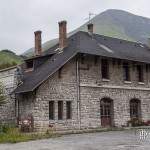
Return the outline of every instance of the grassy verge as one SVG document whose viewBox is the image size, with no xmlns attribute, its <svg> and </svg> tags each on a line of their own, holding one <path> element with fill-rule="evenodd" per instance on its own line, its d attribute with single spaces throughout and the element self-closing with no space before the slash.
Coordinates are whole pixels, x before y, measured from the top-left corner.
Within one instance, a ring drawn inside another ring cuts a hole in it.
<svg viewBox="0 0 150 150">
<path fill-rule="evenodd" d="M 143 127 L 133 128 L 129 127 L 131 128 L 105 128 L 89 129 L 76 130 L 72 130 L 64 131 L 54 132 L 51 130 L 49 130 L 45 133 L 24 133 L 20 132 L 18 128 L 4 128 L 4 132 L 0 134 L 0 143 L 12 143 L 25 142 L 33 140 L 37 140 L 42 139 L 52 138 L 59 137 L 64 135 L 75 134 L 92 133 L 101 132 L 116 131 L 133 130 L 141 129 L 142 128 L 143 130 Z"/>
<path fill-rule="evenodd" d="M 18 128 L 13 128 L 9 129 L 6 133 L 1 133 L 0 136 L 0 143 L 11 143 L 26 142 L 32 140 L 44 139 L 48 138 L 57 137 L 60 135 L 51 132 L 41 133 L 21 133 Z"/>
<path fill-rule="evenodd" d="M 60 132 L 54 132 L 50 130 L 45 133 L 24 133 L 20 132 L 20 130 L 18 128 L 10 127 L 11 128 L 8 127 L 4 128 L 4 133 L 3 131 L 0 135 L 0 143 L 12 143 L 25 142 L 33 140 L 45 139 L 50 138 L 59 137 L 63 135 L 76 134 L 91 133 L 100 132 L 115 131 L 119 131 L 123 129 L 115 128 L 103 128 L 93 129 L 77 130 L 68 131 Z"/>
</svg>

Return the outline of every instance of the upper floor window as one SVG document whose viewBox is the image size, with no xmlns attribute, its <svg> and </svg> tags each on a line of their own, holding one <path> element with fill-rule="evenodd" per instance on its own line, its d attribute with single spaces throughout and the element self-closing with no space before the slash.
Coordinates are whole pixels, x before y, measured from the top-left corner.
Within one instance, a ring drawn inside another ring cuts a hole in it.
<svg viewBox="0 0 150 150">
<path fill-rule="evenodd" d="M 137 65 L 137 70 L 138 82 L 144 82 L 143 73 L 143 67 L 141 65 Z"/>
<path fill-rule="evenodd" d="M 101 62 L 101 70 L 102 78 L 105 79 L 109 79 L 109 63 L 107 59 L 102 59 Z"/>
<path fill-rule="evenodd" d="M 130 81 L 131 80 L 130 77 L 130 68 L 128 63 L 123 63 L 123 77 L 124 81 Z"/>
</svg>

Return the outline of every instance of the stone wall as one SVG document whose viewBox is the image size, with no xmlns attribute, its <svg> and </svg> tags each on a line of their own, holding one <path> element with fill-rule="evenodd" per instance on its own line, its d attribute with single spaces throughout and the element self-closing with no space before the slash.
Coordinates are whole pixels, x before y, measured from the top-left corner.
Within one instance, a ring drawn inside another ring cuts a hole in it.
<svg viewBox="0 0 150 150">
<path fill-rule="evenodd" d="M 149 91 L 141 90 L 134 90 L 111 88 L 104 88 L 96 86 L 92 86 L 86 87 L 88 86 L 82 86 L 81 89 L 81 109 L 82 119 L 81 117 L 82 122 L 82 124 L 81 122 L 83 128 L 89 127 L 93 128 L 94 127 L 99 127 L 101 126 L 100 111 L 100 102 L 102 98 L 110 98 L 113 100 L 114 112 L 114 125 L 117 126 L 121 127 L 122 126 L 126 126 L 128 121 L 130 120 L 130 109 L 129 104 L 131 99 L 137 98 L 137 99 L 141 100 L 141 111 L 142 119 L 146 121 L 146 120 L 150 120 L 150 93 Z"/>
<path fill-rule="evenodd" d="M 5 102 L 6 103 L 1 106 L 0 107 L 0 122 L 4 122 L 7 123 L 11 122 L 15 122 L 15 116 L 16 112 L 15 105 L 15 99 L 14 95 L 11 94 L 14 89 L 16 86 L 16 81 L 15 77 L 16 67 L 11 67 L 13 68 L 9 68 L 2 70 L 0 70 L 0 81 L 2 84 L 4 88 L 6 98 Z"/>
<path fill-rule="evenodd" d="M 61 69 L 61 74 L 59 70 L 54 74 L 46 81 L 36 90 L 34 98 L 28 97 L 19 108 L 23 107 L 20 111 L 21 115 L 27 112 L 32 113 L 34 120 L 35 130 L 47 130 L 50 126 L 58 130 L 74 129 L 87 128 L 94 128 L 101 127 L 100 110 L 100 100 L 105 97 L 109 97 L 113 100 L 114 110 L 114 126 L 122 126 L 127 124 L 127 122 L 130 118 L 130 114 L 129 101 L 134 98 L 141 100 L 141 107 L 142 119 L 146 120 L 150 120 L 150 70 L 146 71 L 146 66 L 144 63 L 144 83 L 138 83 L 137 79 L 135 63 L 130 62 L 131 78 L 131 82 L 127 82 L 123 81 L 122 61 L 119 60 L 109 59 L 110 69 L 110 80 L 103 80 L 101 77 L 101 67 L 100 62 L 101 58 L 99 57 L 95 63 L 95 56 L 86 56 L 84 59 L 84 63 L 79 62 L 79 72 L 80 86 L 78 86 L 77 81 L 78 81 L 76 69 L 76 60 L 75 58 L 70 61 Z M 58 120 L 57 102 L 62 100 L 64 104 L 64 116 L 63 120 Z M 49 120 L 49 101 L 55 101 L 55 120 Z M 66 101 L 72 101 L 72 120 L 66 120 Z M 80 100 L 78 103 L 78 90 L 80 88 L 79 96 Z"/>
</svg>

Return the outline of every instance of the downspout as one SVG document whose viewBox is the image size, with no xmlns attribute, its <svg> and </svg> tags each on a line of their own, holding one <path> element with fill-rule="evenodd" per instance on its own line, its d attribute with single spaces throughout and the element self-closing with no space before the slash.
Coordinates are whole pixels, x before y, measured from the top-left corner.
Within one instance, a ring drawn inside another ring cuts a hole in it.
<svg viewBox="0 0 150 150">
<path fill-rule="evenodd" d="M 81 109 L 80 96 L 80 77 L 79 64 L 79 58 L 77 55 L 76 62 L 76 77 L 77 91 L 77 117 L 79 125 L 79 129 L 81 129 Z"/>
<path fill-rule="evenodd" d="M 20 119 L 19 113 L 20 109 L 19 111 L 19 102 L 18 95 L 15 94 L 15 115 L 17 126 L 19 125 L 19 117 Z"/>
</svg>

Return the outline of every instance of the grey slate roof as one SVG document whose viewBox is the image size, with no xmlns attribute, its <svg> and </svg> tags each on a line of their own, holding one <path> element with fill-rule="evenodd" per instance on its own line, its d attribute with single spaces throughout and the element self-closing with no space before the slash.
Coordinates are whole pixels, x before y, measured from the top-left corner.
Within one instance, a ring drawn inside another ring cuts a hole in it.
<svg viewBox="0 0 150 150">
<path fill-rule="evenodd" d="M 115 58 L 134 61 L 147 63 L 150 64 L 150 50 L 146 45 L 139 43 L 126 41 L 124 40 L 108 37 L 96 34 L 90 35 L 89 33 L 80 31 L 69 37 L 68 42 L 68 46 L 64 49 L 62 53 L 57 53 L 60 52 L 55 50 L 58 48 L 58 44 L 51 48 L 46 52 L 45 51 L 44 55 L 55 54 L 42 65 L 33 71 L 31 72 L 25 73 L 24 78 L 23 84 L 22 84 L 16 88 L 15 93 L 20 93 L 29 92 L 34 90 L 44 81 L 59 69 L 68 61 L 72 58 L 78 53 L 82 53 L 101 56 Z"/>
</svg>

